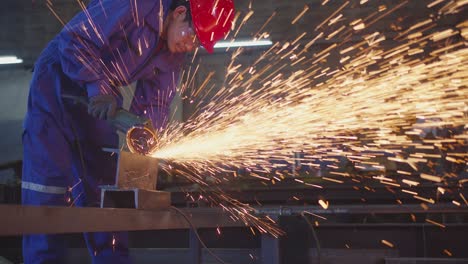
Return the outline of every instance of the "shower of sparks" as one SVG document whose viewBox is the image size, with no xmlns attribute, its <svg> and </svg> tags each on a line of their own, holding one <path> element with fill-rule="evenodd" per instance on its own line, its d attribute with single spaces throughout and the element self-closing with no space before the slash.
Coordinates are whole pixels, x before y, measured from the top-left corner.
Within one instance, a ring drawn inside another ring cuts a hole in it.
<svg viewBox="0 0 468 264">
<path fill-rule="evenodd" d="M 442 228 L 443 228 L 447 227 L 445 225 L 435 221 L 428 219 L 426 219 L 426 223 L 427 222 L 434 225 L 438 226 Z"/>
<path fill-rule="evenodd" d="M 467 207 L 468 205 L 468 201 L 467 200 L 462 193 L 459 193 L 460 196 L 464 202 Z"/>
<path fill-rule="evenodd" d="M 325 200 L 320 199 L 318 202 L 322 208 L 326 210 L 326 208 L 327 210 L 329 206 L 329 202 L 327 201 L 323 201 Z"/>
<path fill-rule="evenodd" d="M 454 256 L 453 255 L 448 249 L 444 249 L 443 252 L 445 254 L 450 257 Z"/>
<path fill-rule="evenodd" d="M 433 32 L 425 24 L 417 24 L 395 37 L 406 40 L 386 51 L 380 45 L 388 36 L 378 32 L 363 36 L 363 40 L 356 43 L 335 43 L 309 57 L 304 56 L 310 45 L 303 46 L 295 40 L 293 46 L 288 42 L 274 46 L 264 53 L 253 64 L 243 68 L 236 60 L 243 50 L 233 51 L 232 60 L 227 70 L 226 85 L 220 89 L 210 104 L 197 111 L 197 115 L 184 125 L 173 126 L 162 135 L 159 149 L 151 156 L 175 161 L 188 167 L 196 174 L 213 175 L 227 171 L 229 167 L 249 168 L 252 176 L 268 181 L 273 178 L 267 175 L 279 167 L 271 160 L 280 160 L 293 163 L 292 153 L 299 150 L 311 154 L 301 160 L 312 167 L 325 160 L 338 161 L 337 157 L 344 157 L 355 163 L 355 168 L 364 170 L 370 167 L 385 172 L 385 164 L 371 161 L 379 156 L 386 157 L 386 161 L 409 166 L 407 171 L 399 170 L 401 176 L 418 176 L 422 179 L 440 183 L 452 175 L 433 175 L 421 172 L 420 168 L 432 160 L 441 158 L 440 154 L 433 154 L 422 150 L 445 150 L 449 144 L 464 147 L 466 142 L 467 104 L 468 50 L 462 36 L 467 30 L 467 22 L 456 25 L 457 30 L 452 29 Z M 333 53 L 340 53 L 342 65 L 336 69 L 322 68 L 322 62 Z M 438 128 L 451 128 L 455 135 L 447 137 L 424 138 L 427 133 Z M 379 181 L 384 184 L 401 188 L 401 184 L 418 185 L 414 178 L 400 179 Z M 467 155 L 447 152 L 446 161 L 465 165 Z M 321 29 L 349 4 L 348 0 L 316 28 Z M 378 9 L 386 15 L 402 7 L 407 2 L 402 2 L 395 7 Z M 405 190 L 417 199 L 432 203 L 434 199 L 418 196 L 414 191 Z M 374 17 L 350 23 L 367 25 L 369 19 L 375 22 Z M 205 90 L 214 73 L 210 73 L 202 85 Z M 326 35 L 322 29 L 313 40 L 324 39 Z M 348 35 L 351 31 L 347 28 L 333 37 Z M 326 180 L 343 183 L 340 179 L 322 177 Z M 432 52 L 425 57 L 420 55 L 430 48 Z M 339 166 L 331 164 L 328 168 L 339 170 Z M 416 149 L 415 153 L 408 154 L 410 149 Z M 197 88 L 195 95 L 199 95 L 201 89 Z M 296 63 L 297 69 L 288 66 Z M 455 12 L 453 5 L 449 12 Z M 303 33 L 297 38 L 301 38 L 307 34 Z M 287 70 L 294 72 L 288 76 Z"/>
<path fill-rule="evenodd" d="M 297 17 L 292 20 L 291 24 L 295 24 L 309 9 L 309 6 L 305 5 L 303 11 L 300 12 L 297 16 Z"/>
<path fill-rule="evenodd" d="M 345 71 L 335 72 L 335 78 L 320 84 L 313 89 L 308 89 L 310 73 L 300 69 L 287 79 L 281 79 L 281 73 L 263 84 L 270 89 L 248 90 L 238 97 L 225 101 L 213 103 L 197 118 L 181 129 L 174 129 L 166 134 L 159 149 L 153 156 L 202 166 L 214 162 L 225 162 L 230 165 L 245 166 L 266 165 L 265 161 L 276 156 L 287 159 L 294 150 L 310 149 L 317 153 L 335 145 L 348 146 L 349 152 L 334 148 L 323 154 L 338 155 L 350 157 L 354 155 L 358 164 L 362 164 L 371 157 L 362 156 L 362 152 L 382 151 L 394 155 L 394 161 L 408 164 L 425 163 L 429 159 L 416 156 L 404 158 L 400 155 L 403 147 L 422 146 L 428 144 L 441 145 L 445 143 L 463 141 L 465 139 L 439 139 L 414 142 L 408 135 L 416 135 L 424 133 L 424 129 L 445 126 L 464 126 L 466 122 L 466 86 L 468 49 L 462 49 L 442 55 L 439 62 L 425 63 L 419 60 L 404 59 L 396 53 L 386 59 L 381 69 L 355 78 L 356 67 L 373 62 L 376 55 L 366 54 L 354 59 L 351 65 L 344 65 Z M 421 178 L 438 182 L 442 181 L 441 177 L 420 173 Z M 259 76 L 255 75 L 247 81 L 234 86 L 250 85 L 249 81 Z M 311 158 L 307 160 L 313 162 L 318 158 Z M 380 52 L 380 59 L 385 52 Z M 188 129 L 193 130 L 185 135 Z M 400 131 L 405 127 L 408 131 Z"/>
<path fill-rule="evenodd" d="M 394 248 L 394 244 L 386 240 L 381 240 L 381 243 L 391 248 Z"/>
<path fill-rule="evenodd" d="M 340 170 L 340 159 L 351 161 L 356 172 L 370 170 L 380 173 L 374 179 L 391 189 L 400 187 L 402 192 L 426 203 L 435 203 L 435 197 L 422 197 L 411 188 L 426 180 L 442 185 L 457 178 L 453 173 L 436 173 L 433 164 L 442 159 L 455 167 L 466 165 L 467 116 L 468 50 L 466 43 L 468 36 L 468 20 L 451 27 L 435 30 L 438 20 L 448 15 L 457 13 L 466 7 L 468 1 L 435 0 L 427 5 L 435 15 L 423 19 L 406 28 L 390 25 L 396 34 L 376 31 L 368 33 L 383 18 L 396 13 L 404 8 L 408 1 L 400 1 L 393 6 L 379 5 L 373 13 L 361 18 L 347 18 L 347 9 L 355 7 L 355 1 L 347 1 L 334 10 L 310 32 L 301 32 L 290 41 L 277 42 L 249 65 L 242 65 L 239 61 L 244 49 L 233 50 L 222 87 L 211 84 L 215 79 L 215 72 L 210 72 L 201 85 L 195 88 L 195 75 L 200 74 L 200 66 L 194 63 L 182 73 L 182 83 L 179 89 L 190 103 L 197 101 L 195 115 L 183 124 L 171 124 L 167 130 L 161 132 L 158 150 L 150 155 L 156 158 L 168 160 L 178 165 L 178 175 L 198 184 L 201 191 L 209 191 L 209 195 L 197 198 L 188 195 L 188 199 L 202 199 L 225 210 L 232 219 L 256 227 L 260 232 L 280 236 L 282 232 L 269 217 L 256 217 L 254 208 L 228 196 L 216 184 L 230 180 L 220 175 L 231 174 L 237 177 L 235 168 L 245 168 L 250 176 L 275 184 L 289 175 L 282 169 L 298 161 L 314 169 L 320 168 L 325 161 L 332 177 L 321 177 L 326 181 L 341 183 L 349 180 L 362 184 L 361 179 L 353 179 L 354 175 Z M 98 77 L 104 75 L 113 86 L 128 86 L 129 71 L 118 50 L 108 63 L 81 49 L 75 56 Z M 250 7 L 246 14 L 237 13 L 230 37 L 232 41 L 256 13 Z M 77 0 L 89 22 L 79 25 L 85 35 L 94 35 L 102 41 L 101 30 L 93 21 L 82 2 Z M 270 33 L 262 31 L 278 16 L 276 10 L 266 21 L 255 35 L 255 39 L 268 38 Z M 300 23 L 310 14 L 308 5 L 292 20 L 291 25 Z M 140 56 L 151 49 L 146 38 L 138 39 L 138 49 Z M 136 1 L 131 1 L 136 25 L 143 26 Z M 385 175 L 387 163 L 398 164 L 397 176 Z M 173 96 L 171 91 L 158 94 L 158 104 Z M 334 57 L 339 57 L 337 65 L 331 66 L 326 63 Z M 206 106 L 200 103 L 211 93 L 215 93 Z M 300 183 L 315 188 L 324 187 L 296 179 Z M 63 23 L 53 9 L 52 1 L 48 1 L 47 5 L 54 15 Z M 438 135 L 438 129 L 450 130 L 449 135 Z M 382 45 L 389 40 L 399 44 L 389 47 Z M 316 52 L 315 44 L 326 45 Z M 360 0 L 359 5 L 368 5 L 369 1 Z M 78 40 L 85 48 L 89 45 L 86 41 Z M 368 191 L 376 191 L 366 185 L 362 187 Z M 189 61 L 195 62 L 198 50 Z M 321 5 L 328 8 L 328 1 L 324 0 Z M 293 153 L 305 153 L 298 159 Z M 460 193 L 462 200 L 468 205 L 464 195 Z M 329 204 L 321 200 L 323 209 Z"/>
</svg>

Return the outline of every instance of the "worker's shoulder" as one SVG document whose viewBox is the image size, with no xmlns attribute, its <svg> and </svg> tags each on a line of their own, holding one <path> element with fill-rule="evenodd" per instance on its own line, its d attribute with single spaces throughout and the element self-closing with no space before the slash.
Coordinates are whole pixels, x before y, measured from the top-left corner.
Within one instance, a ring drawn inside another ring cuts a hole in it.
<svg viewBox="0 0 468 264">
<path fill-rule="evenodd" d="M 165 7 L 169 7 L 173 0 L 157 0 L 159 1 L 151 0 L 118 0 L 121 1 L 126 1 L 133 5 L 148 5 Z"/>
<path fill-rule="evenodd" d="M 129 11 L 133 11 L 140 12 L 148 11 L 148 8 L 151 9 L 155 7 L 157 8 L 161 7 L 170 6 L 172 0 L 163 0 L 159 1 L 151 0 L 93 0 L 88 4 L 88 8 L 93 7 L 98 7 L 106 9 L 110 7 L 129 7 Z"/>
<path fill-rule="evenodd" d="M 98 7 L 106 9 L 111 8 L 111 9 L 117 7 L 128 9 L 128 11 L 136 12 L 140 13 L 143 12 L 143 13 L 151 11 L 151 10 L 163 8 L 164 10 L 168 10 L 173 0 L 157 0 L 159 1 L 151 0 L 93 0 L 89 3 L 88 8 L 93 7 Z"/>
</svg>

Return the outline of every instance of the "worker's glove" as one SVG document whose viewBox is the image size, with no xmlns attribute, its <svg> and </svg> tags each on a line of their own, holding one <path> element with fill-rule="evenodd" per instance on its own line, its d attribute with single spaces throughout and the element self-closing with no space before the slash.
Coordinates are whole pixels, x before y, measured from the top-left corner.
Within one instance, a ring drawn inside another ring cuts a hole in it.
<svg viewBox="0 0 468 264">
<path fill-rule="evenodd" d="M 111 95 L 98 95 L 94 96 L 89 99 L 88 109 L 88 113 L 94 117 L 100 119 L 109 119 L 114 117 L 116 112 L 117 107 L 117 103 L 115 98 Z"/>
</svg>

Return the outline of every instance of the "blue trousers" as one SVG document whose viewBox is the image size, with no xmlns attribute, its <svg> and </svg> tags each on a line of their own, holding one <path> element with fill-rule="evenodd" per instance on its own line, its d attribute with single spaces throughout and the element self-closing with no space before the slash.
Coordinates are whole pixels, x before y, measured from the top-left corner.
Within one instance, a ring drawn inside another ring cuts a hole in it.
<svg viewBox="0 0 468 264">
<path fill-rule="evenodd" d="M 24 161 L 23 165 L 22 202 L 25 205 L 52 206 L 98 206 L 100 194 L 98 185 L 112 184 L 115 176 L 116 156 L 102 151 L 101 147 L 87 139 L 86 133 L 77 132 L 78 138 L 70 138 L 58 124 L 54 118 L 42 113 L 28 113 L 30 119 L 23 134 Z M 40 235 L 24 235 L 23 240 L 23 251 L 24 263 L 28 264 L 51 263 L 66 263 L 66 242 L 65 235 Z M 84 237 L 90 254 L 94 263 L 130 263 L 128 252 L 127 233 L 121 232 L 114 233 L 85 233 Z"/>
</svg>

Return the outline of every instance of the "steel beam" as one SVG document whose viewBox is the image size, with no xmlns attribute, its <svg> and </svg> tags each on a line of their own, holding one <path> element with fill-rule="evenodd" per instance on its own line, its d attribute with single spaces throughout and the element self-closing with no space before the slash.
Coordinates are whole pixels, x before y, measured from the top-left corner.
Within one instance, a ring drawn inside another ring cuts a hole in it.
<svg viewBox="0 0 468 264">
<path fill-rule="evenodd" d="M 175 229 L 184 229 L 189 228 L 189 224 L 180 213 L 172 209 L 148 210 L 107 208 L 48 207 L 11 205 L 0 205 L 0 236 L 7 236 L 27 234 L 66 233 L 146 230 Z M 316 206 L 260 207 L 256 208 L 256 213 L 273 216 L 298 214 L 305 211 L 319 215 L 340 214 L 390 214 L 413 213 L 457 213 L 466 214 L 468 211 L 465 206 L 458 207 L 452 204 L 435 204 L 430 206 L 427 210 L 417 205 L 376 205 L 332 206 L 326 210 Z M 242 221 L 234 222 L 225 211 L 218 208 L 187 208 L 181 210 L 189 217 L 196 228 L 237 227 L 246 226 Z M 451 223 L 443 223 L 449 225 Z"/>
<path fill-rule="evenodd" d="M 414 213 L 468 213 L 468 208 L 464 205 L 460 207 L 450 203 L 429 204 L 427 210 L 418 204 L 388 205 L 375 205 L 371 204 L 365 205 L 342 205 L 330 206 L 327 210 L 319 206 L 299 206 L 295 205 L 287 206 L 265 206 L 256 208 L 256 213 L 270 215 L 284 215 L 299 214 L 305 211 L 320 215 L 341 214 L 391 214 Z"/>
<path fill-rule="evenodd" d="M 94 208 L 60 207 L 26 206 L 14 205 L 0 205 L 0 210 L 2 217 L 0 217 L 0 236 L 10 236 L 28 234 L 48 234 L 94 232 L 123 231 L 150 230 L 173 229 L 185 229 L 191 227 L 180 213 L 172 209 L 156 210 L 121 209 L 109 208 Z M 234 222 L 226 213 L 219 209 L 208 210 L 188 209 L 181 209 L 188 217 L 196 228 L 215 228 L 219 226 L 231 227 L 246 226 L 243 222 Z"/>
<path fill-rule="evenodd" d="M 200 264 L 202 259 L 202 255 L 201 244 L 199 240 L 197 235 L 194 230 L 190 230 L 189 233 L 189 251 L 191 264 Z"/>
<path fill-rule="evenodd" d="M 261 236 L 261 256 L 262 264 L 280 264 L 281 262 L 281 257 L 280 238 L 274 237 L 267 233 L 262 233 Z M 269 217 L 271 218 L 276 222 L 278 222 L 279 216 L 280 215 L 273 215 Z"/>
<path fill-rule="evenodd" d="M 262 264 L 279 264 L 281 263 L 280 246 L 280 239 L 272 236 L 268 234 L 262 234 L 261 237 L 261 254 Z"/>
</svg>

